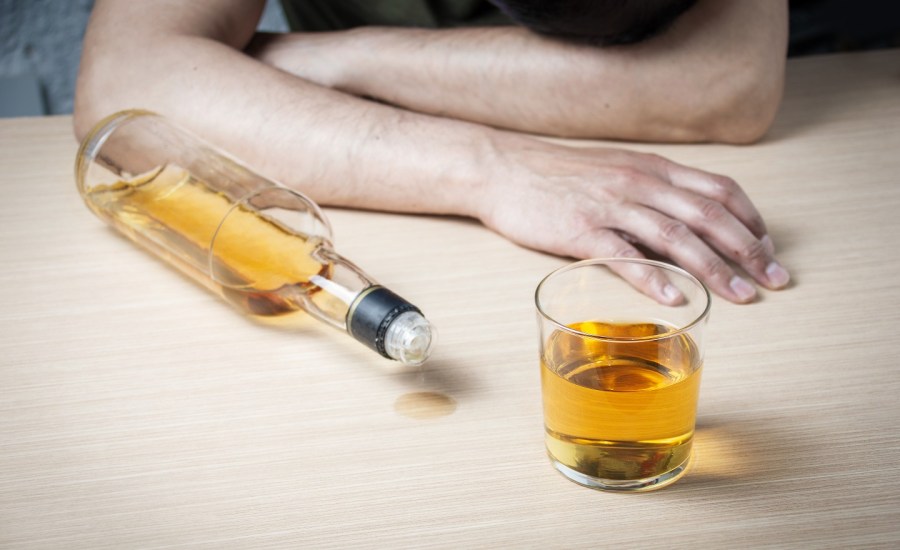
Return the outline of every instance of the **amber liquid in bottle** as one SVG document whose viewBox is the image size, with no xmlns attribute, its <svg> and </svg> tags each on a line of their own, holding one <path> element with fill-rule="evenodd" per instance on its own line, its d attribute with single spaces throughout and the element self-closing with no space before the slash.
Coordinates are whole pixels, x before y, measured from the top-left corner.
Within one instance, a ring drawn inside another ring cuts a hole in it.
<svg viewBox="0 0 900 550">
<path fill-rule="evenodd" d="M 185 129 L 151 112 L 138 110 L 116 112 L 98 123 L 82 141 L 75 162 L 75 182 L 88 207 L 99 217 L 155 255 L 218 294 L 244 312 L 268 323 L 291 326 L 309 317 L 343 331 L 382 356 L 408 367 L 420 367 L 429 357 L 435 340 L 434 328 L 416 306 L 377 282 L 332 247 L 330 226 L 321 209 L 312 200 L 257 173 Z"/>
<path fill-rule="evenodd" d="M 552 458 L 568 468 L 591 477 L 609 480 L 634 480 L 655 477 L 685 466 L 690 456 L 701 377 L 701 362 L 696 344 L 685 333 L 643 341 L 639 339 L 673 332 L 671 327 L 650 323 L 627 323 L 617 324 L 588 321 L 569 325 L 574 331 L 601 336 L 636 339 L 622 342 L 586 338 L 561 330 L 554 332 L 546 344 L 542 359 L 542 377 L 547 448 Z"/>
<path fill-rule="evenodd" d="M 85 197 L 89 206 L 123 233 L 169 261 L 249 314 L 260 316 L 277 316 L 298 311 L 303 303 L 313 300 L 320 309 L 337 308 L 336 318 L 346 312 L 347 304 L 339 303 L 326 293 L 315 296 L 318 287 L 312 283 L 318 278 L 328 278 L 330 266 L 318 251 L 323 241 L 289 230 L 277 221 L 241 204 L 236 204 L 176 166 L 164 166 L 129 180 L 94 187 Z"/>
</svg>

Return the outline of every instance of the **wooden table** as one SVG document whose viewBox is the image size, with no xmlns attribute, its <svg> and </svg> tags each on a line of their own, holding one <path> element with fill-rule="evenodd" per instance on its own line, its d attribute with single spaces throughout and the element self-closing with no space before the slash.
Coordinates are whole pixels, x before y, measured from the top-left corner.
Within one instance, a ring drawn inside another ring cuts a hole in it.
<svg viewBox="0 0 900 550">
<path fill-rule="evenodd" d="M 755 147 L 631 145 L 738 179 L 762 211 L 796 284 L 784 292 L 765 292 L 757 304 L 738 307 L 716 297 L 710 324 L 694 467 L 673 487 L 641 495 L 606 494 L 578 487 L 553 471 L 544 453 L 533 291 L 541 277 L 567 260 L 518 248 L 475 223 L 458 219 L 328 210 L 339 250 L 390 287 L 418 304 L 440 329 L 440 345 L 425 377 L 392 373 L 381 359 L 339 332 L 310 324 L 289 332 L 252 323 L 210 294 L 111 231 L 83 207 L 75 189 L 71 168 L 76 147 L 67 117 L 0 121 L 0 546 L 5 548 L 292 547 L 662 547 L 724 548 L 758 546 L 837 548 L 900 545 L 900 50 L 791 60 L 784 106 L 771 136 Z M 451 414 L 422 419 L 403 415 L 404 396 L 419 391 L 442 392 L 455 402 Z"/>
</svg>

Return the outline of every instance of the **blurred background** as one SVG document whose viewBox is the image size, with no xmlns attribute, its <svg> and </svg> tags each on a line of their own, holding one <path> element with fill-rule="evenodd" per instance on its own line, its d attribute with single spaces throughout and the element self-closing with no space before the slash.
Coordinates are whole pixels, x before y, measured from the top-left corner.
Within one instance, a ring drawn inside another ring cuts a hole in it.
<svg viewBox="0 0 900 550">
<path fill-rule="evenodd" d="M 31 116 L 72 113 L 74 86 L 85 28 L 94 0 L 0 0 L 0 117 Z M 791 41 L 789 55 L 796 56 L 865 49 L 900 47 L 900 0 L 793 0 L 791 4 Z M 259 29 L 272 32 L 284 32 L 288 28 L 278 0 L 269 0 Z"/>
<path fill-rule="evenodd" d="M 0 117 L 33 116 L 72 113 L 74 88 L 81 51 L 81 43 L 94 0 L 0 0 Z M 269 0 L 258 29 L 272 32 L 285 32 L 288 28 L 278 0 Z"/>
</svg>

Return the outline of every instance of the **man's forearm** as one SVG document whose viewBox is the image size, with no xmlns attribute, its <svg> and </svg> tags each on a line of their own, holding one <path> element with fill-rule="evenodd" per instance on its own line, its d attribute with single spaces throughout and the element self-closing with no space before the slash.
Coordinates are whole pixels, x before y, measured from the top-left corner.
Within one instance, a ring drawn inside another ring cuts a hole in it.
<svg viewBox="0 0 900 550">
<path fill-rule="evenodd" d="M 698 3 L 663 34 L 637 45 L 602 48 L 570 44 L 514 27 L 435 30 L 383 28 L 363 28 L 347 32 L 284 36 L 258 40 L 252 50 L 260 59 L 289 72 L 356 95 L 369 96 L 416 111 L 483 123 L 499 127 L 558 136 L 637 140 L 746 142 L 758 139 L 770 124 L 780 101 L 786 43 L 786 8 L 782 0 L 755 2 L 717 0 Z"/>
<path fill-rule="evenodd" d="M 117 36 L 130 17 L 141 17 L 126 7 L 127 3 L 98 4 L 98 10 L 109 9 L 108 15 L 98 11 L 88 33 L 76 105 L 76 132 L 82 136 L 95 121 L 117 110 L 140 107 L 169 116 L 222 147 L 233 152 L 268 175 L 301 190 L 321 203 L 354 207 L 478 216 L 469 187 L 483 180 L 483 174 L 474 173 L 489 148 L 489 128 L 408 112 L 327 89 L 261 64 L 228 45 L 166 26 L 144 24 L 144 30 Z"/>
</svg>

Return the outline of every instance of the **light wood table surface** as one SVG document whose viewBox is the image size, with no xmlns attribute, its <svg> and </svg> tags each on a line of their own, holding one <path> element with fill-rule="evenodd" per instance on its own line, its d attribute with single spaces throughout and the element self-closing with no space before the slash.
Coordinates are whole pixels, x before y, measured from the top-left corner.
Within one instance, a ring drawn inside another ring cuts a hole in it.
<svg viewBox="0 0 900 550">
<path fill-rule="evenodd" d="M 570 483 L 552 469 L 544 453 L 533 291 L 540 278 L 568 260 L 521 249 L 469 220 L 328 209 L 339 251 L 422 308 L 440 331 L 439 347 L 424 377 L 392 372 L 381 359 L 342 333 L 309 323 L 290 331 L 258 325 L 109 229 L 85 208 L 75 190 L 72 168 L 76 147 L 68 117 L 0 120 L 0 548 L 532 547 L 569 548 L 900 547 L 900 50 L 790 60 L 786 98 L 774 129 L 765 141 L 751 147 L 622 145 L 732 176 L 744 186 L 768 221 L 781 261 L 792 271 L 795 285 L 744 307 L 715 298 L 708 336 L 694 463 L 686 478 L 662 491 L 632 495 L 600 493 Z M 405 415 L 404 396 L 419 391 L 441 392 L 454 400 L 452 413 L 424 419 Z"/>
</svg>

